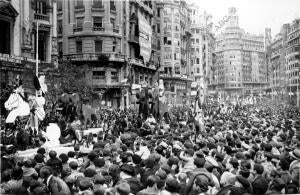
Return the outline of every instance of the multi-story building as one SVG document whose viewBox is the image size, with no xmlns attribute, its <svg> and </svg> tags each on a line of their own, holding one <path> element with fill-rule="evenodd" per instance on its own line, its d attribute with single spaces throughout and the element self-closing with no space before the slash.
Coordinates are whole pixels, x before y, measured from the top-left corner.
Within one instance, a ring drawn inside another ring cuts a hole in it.
<svg viewBox="0 0 300 195">
<path fill-rule="evenodd" d="M 188 11 L 188 6 L 186 1 L 167 0 L 169 1 L 163 1 L 163 9 L 160 9 L 160 18 L 159 22 L 161 31 L 160 35 L 161 39 L 161 49 L 160 58 L 161 62 L 160 73 L 160 78 L 164 80 L 165 92 L 168 103 L 175 104 L 185 104 L 184 99 L 188 99 L 190 89 L 190 85 L 192 80 L 190 76 L 191 71 L 189 67 L 190 65 L 190 61 L 189 48 L 191 32 L 190 31 L 190 21 Z M 157 4 L 160 6 L 160 3 Z"/>
<path fill-rule="evenodd" d="M 204 78 L 205 86 L 212 84 L 212 79 L 213 75 L 211 70 L 212 66 L 213 58 L 214 38 L 212 34 L 211 16 L 204 11 L 203 13 L 197 5 L 192 4 L 190 7 L 191 29 L 192 36 L 191 39 L 192 66 L 194 81 L 199 82 L 200 78 Z"/>
<path fill-rule="evenodd" d="M 296 19 L 291 23 L 287 33 L 287 40 L 286 57 L 285 55 L 286 63 L 286 68 L 287 88 L 288 92 L 292 95 L 291 99 L 295 102 L 296 99 L 297 85 L 299 89 L 300 81 L 299 82 L 300 63 L 300 19 Z"/>
<path fill-rule="evenodd" d="M 119 107 L 122 106 L 126 107 L 130 105 L 129 99 L 132 99 L 129 93 L 130 84 L 140 84 L 147 80 L 148 85 L 152 85 L 154 75 L 156 68 L 153 62 L 155 58 L 151 49 L 151 26 L 153 18 L 153 1 L 132 1 L 78 0 L 70 1 L 58 0 L 58 46 L 60 55 L 78 65 L 84 65 L 88 64 L 91 67 L 86 75 L 87 83 L 93 88 L 95 92 L 102 94 L 102 99 L 107 106 Z M 133 78 L 128 80 L 129 71 Z"/>
<path fill-rule="evenodd" d="M 157 10 L 156 1 L 143 1 L 131 0 L 128 2 L 122 2 L 125 4 L 126 16 L 129 20 L 129 23 L 126 24 L 125 20 L 123 21 L 127 27 L 126 31 L 129 32 L 125 35 L 128 45 L 127 43 L 128 49 L 126 50 L 126 54 L 129 58 L 130 71 L 132 71 L 133 79 L 132 83 L 139 88 L 145 86 L 152 88 L 154 84 L 158 79 L 156 74 L 159 62 L 159 57 L 160 41 L 159 39 L 160 27 L 157 22 L 156 18 L 160 16 L 159 9 Z M 136 100 L 136 97 L 133 92 L 130 99 L 132 104 L 135 104 Z"/>
<path fill-rule="evenodd" d="M 269 92 L 271 91 L 270 86 L 270 80 L 271 80 L 269 72 L 270 72 L 269 70 L 271 66 L 270 60 L 271 56 L 271 47 L 272 39 L 271 32 L 271 28 L 265 28 L 265 44 L 264 42 L 265 54 L 266 69 L 266 73 L 267 83 L 265 87 L 265 91 L 269 91 Z"/>
<path fill-rule="evenodd" d="M 279 94 L 283 95 L 285 92 L 287 82 L 286 81 L 286 62 L 285 58 L 286 52 L 286 45 L 287 35 L 288 25 L 286 24 L 282 26 L 280 33 L 278 33 L 275 37 L 275 38 L 271 43 L 269 48 L 270 50 L 268 73 L 269 79 L 268 78 L 269 83 L 269 87 L 272 94 Z"/>
<path fill-rule="evenodd" d="M 239 26 L 239 18 L 237 14 L 236 8 L 229 8 L 229 20 L 225 28 L 224 32 L 217 36 L 215 48 L 216 62 L 215 66 L 217 83 L 217 89 L 220 89 L 230 94 L 238 93 L 243 94 L 259 92 L 266 83 L 266 68 L 265 64 L 264 41 L 264 35 L 255 35 L 247 33 L 241 28 Z"/>
<path fill-rule="evenodd" d="M 5 0 L 0 0 L 0 65 L 0 71 L 1 91 L 13 82 L 17 74 L 20 75 L 23 80 L 25 90 L 29 89 L 29 93 L 33 92 L 34 87 L 32 80 L 35 73 L 35 66 L 37 33 L 38 35 L 38 58 L 43 63 L 39 63 L 41 69 L 45 64 L 49 65 L 51 63 L 57 66 L 56 23 L 56 0 L 47 0 L 49 1 L 41 0 L 13 0 L 9 1 Z M 38 34 L 37 31 L 37 24 L 38 26 Z"/>
</svg>

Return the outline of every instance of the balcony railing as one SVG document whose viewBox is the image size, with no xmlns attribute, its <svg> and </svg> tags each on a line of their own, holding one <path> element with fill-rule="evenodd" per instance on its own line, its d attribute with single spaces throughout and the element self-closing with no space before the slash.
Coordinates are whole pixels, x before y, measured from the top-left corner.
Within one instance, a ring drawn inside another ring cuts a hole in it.
<svg viewBox="0 0 300 195">
<path fill-rule="evenodd" d="M 139 43 L 139 37 L 135 35 L 131 34 L 130 35 L 129 37 L 130 41 L 134 42 Z"/>
<path fill-rule="evenodd" d="M 73 54 L 69 54 L 64 56 L 65 59 L 68 59 L 72 61 L 96 61 L 103 60 L 108 59 L 106 60 L 113 61 L 124 62 L 125 60 L 125 55 L 121 54 L 113 53 L 106 53 L 102 52 L 104 53 L 87 53 Z"/>
<path fill-rule="evenodd" d="M 133 58 L 129 58 L 129 62 L 133 64 L 144 66 L 144 64 L 142 60 L 141 59 Z"/>
<path fill-rule="evenodd" d="M 80 10 L 80 11 L 85 9 L 84 5 L 83 4 L 81 5 L 77 5 L 75 6 L 75 10 Z"/>
<path fill-rule="evenodd" d="M 94 80 L 98 80 L 103 81 L 105 82 L 106 78 L 105 76 L 92 76 L 93 81 Z"/>
<path fill-rule="evenodd" d="M 113 32 L 118 33 L 119 33 L 119 26 L 114 26 L 113 28 Z"/>
<path fill-rule="evenodd" d="M 95 2 L 94 4 L 93 2 L 92 8 L 100 9 L 104 9 L 104 5 L 103 4 L 99 2 Z"/>
<path fill-rule="evenodd" d="M 74 27 L 73 31 L 75 32 L 79 32 L 83 31 L 83 27 Z"/>
<path fill-rule="evenodd" d="M 49 16 L 48 15 L 40 14 L 35 14 L 34 17 L 35 20 L 40 20 L 49 21 Z"/>
<path fill-rule="evenodd" d="M 110 11 L 116 12 L 116 6 L 113 4 L 111 4 L 110 7 Z"/>
<path fill-rule="evenodd" d="M 94 25 L 93 28 L 94 31 L 104 31 L 105 30 L 104 27 L 98 25 Z"/>
<path fill-rule="evenodd" d="M 134 64 L 134 65 L 142 67 L 147 68 L 154 70 L 156 70 L 156 68 L 154 64 L 155 63 L 149 62 L 146 66 L 144 63 L 141 59 L 139 59 L 132 57 L 134 58 L 128 58 L 129 63 Z"/>
</svg>

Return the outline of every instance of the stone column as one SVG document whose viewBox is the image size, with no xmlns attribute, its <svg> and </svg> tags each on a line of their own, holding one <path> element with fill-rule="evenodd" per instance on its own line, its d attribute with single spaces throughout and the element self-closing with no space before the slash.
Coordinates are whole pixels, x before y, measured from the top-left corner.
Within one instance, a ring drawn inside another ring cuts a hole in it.
<svg viewBox="0 0 300 195">
<path fill-rule="evenodd" d="M 50 12 L 50 17 L 52 20 L 53 21 L 49 23 L 52 24 L 52 27 L 50 35 L 52 34 L 52 38 L 51 39 L 52 43 L 50 42 L 51 46 L 52 44 L 51 51 L 51 61 L 56 68 L 57 68 L 58 64 L 58 60 L 57 43 L 57 1 L 55 0 L 53 0 L 52 8 L 53 7 L 51 14 Z M 52 17 L 51 15 L 52 13 Z"/>
<path fill-rule="evenodd" d="M 203 74 L 203 44 L 202 35 L 203 37 L 202 33 L 201 33 L 199 41 L 200 45 L 200 49 L 199 47 L 200 52 L 199 59 L 200 57 L 199 63 L 200 61 L 200 74 L 202 78 Z"/>
<path fill-rule="evenodd" d="M 91 9 L 92 7 L 92 1 L 87 0 L 89 1 L 84 1 L 85 7 L 85 15 L 83 27 L 84 31 L 92 31 L 93 27 L 93 21 Z"/>
<path fill-rule="evenodd" d="M 54 29 L 53 22 L 53 14 L 54 10 L 53 5 L 56 0 L 50 0 L 52 1 L 47 1 L 46 5 L 47 9 L 47 15 L 49 18 L 49 23 L 51 27 L 50 30 L 49 35 L 47 35 L 46 48 L 47 53 L 46 56 L 46 60 L 47 62 L 51 62 L 51 57 L 53 45 L 54 44 L 56 43 L 52 42 L 53 32 L 53 27 Z"/>
<path fill-rule="evenodd" d="M 110 23 L 110 1 L 103 1 L 105 12 L 105 16 L 104 20 L 103 24 L 104 22 L 105 31 L 112 31 L 112 25 Z"/>
<path fill-rule="evenodd" d="M 126 89 L 120 88 L 120 101 L 121 99 L 120 103 L 120 107 L 124 109 L 124 95 L 127 94 L 123 92 L 126 92 L 124 90 Z"/>
<path fill-rule="evenodd" d="M 76 21 L 75 22 L 74 11 L 75 1 L 63 1 L 63 4 L 64 2 L 66 6 L 64 6 L 68 8 L 67 9 L 66 11 L 68 11 L 70 15 L 70 23 L 73 29 L 73 25 L 74 25 Z M 65 17 L 68 18 L 68 16 Z M 66 21 L 68 21 L 67 19 Z"/>
<path fill-rule="evenodd" d="M 130 104 L 130 94 L 128 89 L 126 89 L 126 108 L 129 108 Z"/>
</svg>

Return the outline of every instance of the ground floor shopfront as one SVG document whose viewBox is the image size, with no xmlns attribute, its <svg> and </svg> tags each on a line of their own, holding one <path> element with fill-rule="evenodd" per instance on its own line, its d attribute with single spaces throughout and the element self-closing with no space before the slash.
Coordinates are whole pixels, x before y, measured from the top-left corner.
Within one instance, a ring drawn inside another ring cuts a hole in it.
<svg viewBox="0 0 300 195">
<path fill-rule="evenodd" d="M 98 93 L 98 98 L 93 100 L 90 102 L 92 106 L 93 107 L 97 108 L 98 107 L 117 108 L 128 108 L 130 104 L 129 86 L 125 85 L 121 86 L 109 87 L 103 87 L 95 88 L 94 91 L 97 95 Z"/>
<path fill-rule="evenodd" d="M 161 75 L 160 79 L 161 78 L 162 78 L 164 83 L 165 94 L 167 102 L 167 104 L 178 105 L 189 105 L 192 101 L 190 97 L 191 97 L 191 86 L 192 80 L 190 80 L 186 78 L 172 77 L 165 75 Z"/>
</svg>

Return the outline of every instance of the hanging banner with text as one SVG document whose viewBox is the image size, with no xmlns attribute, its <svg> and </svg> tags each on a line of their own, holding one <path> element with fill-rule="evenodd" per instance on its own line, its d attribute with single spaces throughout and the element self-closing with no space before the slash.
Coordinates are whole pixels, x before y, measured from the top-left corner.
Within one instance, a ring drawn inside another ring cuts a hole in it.
<svg viewBox="0 0 300 195">
<path fill-rule="evenodd" d="M 140 51 L 140 55 L 143 56 L 145 64 L 147 62 L 149 62 L 151 54 L 151 45 L 152 29 L 149 23 L 145 18 L 140 12 L 138 12 L 138 16 L 139 32 L 139 37 Z"/>
</svg>

